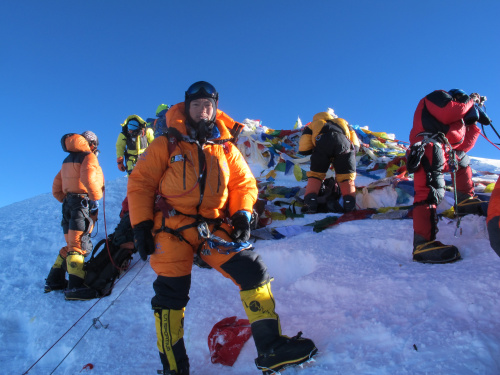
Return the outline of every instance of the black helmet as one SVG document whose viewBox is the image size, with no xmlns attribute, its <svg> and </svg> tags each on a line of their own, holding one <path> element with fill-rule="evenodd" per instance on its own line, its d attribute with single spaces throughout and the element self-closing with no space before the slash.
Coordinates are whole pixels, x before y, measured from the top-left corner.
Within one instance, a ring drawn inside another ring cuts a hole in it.
<svg viewBox="0 0 500 375">
<path fill-rule="evenodd" d="M 86 131 L 81 134 L 87 141 L 91 146 L 94 145 L 96 149 L 99 144 L 98 139 L 98 138 L 94 132 L 90 131 Z"/>
<path fill-rule="evenodd" d="M 185 93 L 185 112 L 188 118 L 190 118 L 189 113 L 189 109 L 191 101 L 198 99 L 204 98 L 208 99 L 212 102 L 214 110 L 213 118 L 209 120 L 215 120 L 218 100 L 218 93 L 213 85 L 207 82 L 203 81 L 198 81 L 193 84 L 189 87 Z"/>
</svg>

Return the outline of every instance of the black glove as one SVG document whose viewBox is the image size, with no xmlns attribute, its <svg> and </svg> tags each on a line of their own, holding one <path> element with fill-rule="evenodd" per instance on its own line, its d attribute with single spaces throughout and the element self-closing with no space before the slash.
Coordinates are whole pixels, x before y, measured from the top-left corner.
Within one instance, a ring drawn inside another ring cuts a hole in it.
<svg viewBox="0 0 500 375">
<path fill-rule="evenodd" d="M 464 116 L 463 119 L 465 125 L 471 125 L 476 123 L 479 119 L 479 115 L 478 108 L 479 108 L 475 103 Z"/>
<path fill-rule="evenodd" d="M 144 221 L 134 226 L 133 230 L 134 234 L 134 244 L 140 255 L 142 260 L 146 261 L 149 255 L 153 254 L 155 250 L 155 246 L 154 239 L 152 233 L 153 223 L 152 219 L 147 221 Z"/>
<path fill-rule="evenodd" d="M 231 235 L 232 239 L 236 242 L 246 242 L 249 240 L 251 232 L 249 219 L 247 215 L 244 211 L 237 211 L 231 218 L 231 222 L 234 229 Z"/>
<path fill-rule="evenodd" d="M 491 125 L 491 120 L 484 110 L 483 111 L 483 107 L 479 106 L 477 106 L 477 109 L 479 116 L 478 122 L 483 125 Z"/>
</svg>

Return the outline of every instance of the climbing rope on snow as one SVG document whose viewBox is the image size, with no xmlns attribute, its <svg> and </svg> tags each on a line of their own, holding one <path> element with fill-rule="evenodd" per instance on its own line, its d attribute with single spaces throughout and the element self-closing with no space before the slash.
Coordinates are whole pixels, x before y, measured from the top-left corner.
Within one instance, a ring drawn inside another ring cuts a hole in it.
<svg viewBox="0 0 500 375">
<path fill-rule="evenodd" d="M 98 321 L 104 328 L 107 328 L 107 324 L 105 327 L 100 320 L 100 319 L 114 303 L 124 292 L 131 284 L 143 269 L 147 262 L 144 262 L 140 270 L 136 274 L 129 282 L 127 285 L 118 295 L 108 306 L 98 317 L 93 319 L 92 323 L 82 336 L 80 338 L 59 363 L 53 370 L 50 374 L 51 375 L 53 374 L 66 359 L 81 341 L 90 330 L 93 327 L 98 328 L 96 325 Z M 137 261 L 134 266 L 139 262 Z M 94 304 L 92 307 L 96 306 Z M 96 303 L 97 304 L 98 300 Z"/>
<path fill-rule="evenodd" d="M 23 374 L 24 375 L 28 374 L 35 365 L 51 350 L 78 324 L 104 297 L 104 296 L 98 299 L 73 325 L 60 337 L 56 341 L 53 345 L 42 354 Z M 93 319 L 93 324 L 89 328 L 56 367 L 51 373 L 52 375 L 62 363 L 83 338 L 87 333 L 96 323 L 102 315 L 106 312 L 131 284 L 143 269 L 146 263 L 145 261 L 141 268 L 122 291 L 119 294 L 99 316 L 98 318 Z M 125 273 L 123 276 L 125 276 L 129 271 L 135 267 L 139 261 L 138 259 Z M 119 282 L 123 277 L 121 277 L 115 284 Z"/>
</svg>

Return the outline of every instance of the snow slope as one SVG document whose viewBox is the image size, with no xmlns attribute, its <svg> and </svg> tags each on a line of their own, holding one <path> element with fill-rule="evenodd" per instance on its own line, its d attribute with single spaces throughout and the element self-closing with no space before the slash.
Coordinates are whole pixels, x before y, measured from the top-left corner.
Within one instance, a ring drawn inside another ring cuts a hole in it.
<svg viewBox="0 0 500 375">
<path fill-rule="evenodd" d="M 366 220 L 343 223 L 319 233 L 306 233 L 276 241 L 256 241 L 255 248 L 262 256 L 275 280 L 272 285 L 284 334 L 295 335 L 299 330 L 314 340 L 320 352 L 315 361 L 300 369 L 287 369 L 286 375 L 361 374 L 473 374 L 500 375 L 500 259 L 489 246 L 484 217 L 468 216 L 462 220 L 463 234 L 455 238 L 455 222 L 440 221 L 438 240 L 460 247 L 464 260 L 446 265 L 426 265 L 411 262 L 412 220 Z M 151 268 L 136 255 L 129 272 L 119 279 L 111 296 L 92 301 L 65 301 L 61 292 L 43 293 L 44 280 L 64 240 L 60 226 L 61 205 L 48 193 L 0 209 L 0 262 L 1 266 L 0 359 L 3 374 L 47 374 L 155 374 L 161 367 L 157 352 L 153 314 L 150 304 L 155 276 Z M 194 267 L 191 294 L 185 320 L 185 340 L 193 374 L 259 374 L 253 363 L 256 353 L 252 338 L 247 342 L 233 368 L 211 364 L 207 341 L 208 334 L 215 323 L 228 316 L 245 317 L 237 288 L 215 271 Z M 112 232 L 119 219 L 120 204 L 126 193 L 126 177 L 106 183 L 105 210 L 108 234 Z M 500 173 L 500 161 L 473 158 L 473 169 Z M 300 225 L 324 218 L 324 213 L 275 223 L 271 226 Z M 105 237 L 104 214 L 101 203 L 99 231 L 93 242 Z"/>
</svg>

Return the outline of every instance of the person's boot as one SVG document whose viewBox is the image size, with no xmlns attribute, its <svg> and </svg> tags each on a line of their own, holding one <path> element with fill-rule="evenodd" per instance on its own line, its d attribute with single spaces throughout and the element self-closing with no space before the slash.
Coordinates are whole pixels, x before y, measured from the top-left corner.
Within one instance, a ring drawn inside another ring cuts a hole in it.
<svg viewBox="0 0 500 375">
<path fill-rule="evenodd" d="M 301 338 L 301 331 L 298 335 L 291 338 L 281 334 L 281 328 L 278 315 L 275 312 L 274 298 L 271 291 L 270 282 L 266 282 L 263 286 L 250 290 L 240 292 L 240 294 L 245 311 L 251 324 L 252 332 L 258 355 L 255 361 L 256 367 L 265 374 L 271 374 L 279 371 L 287 367 L 301 364 L 308 361 L 317 353 L 317 349 L 311 339 Z"/>
<path fill-rule="evenodd" d="M 446 245 L 436 240 L 428 241 L 416 233 L 414 233 L 413 254 L 413 261 L 421 263 L 433 263 L 437 264 L 448 263 L 460 260 L 461 259 L 461 255 L 457 247 L 450 245 Z"/>
<path fill-rule="evenodd" d="M 311 360 L 318 350 L 312 340 L 301 337 L 302 332 L 299 332 L 295 337 L 280 336 L 268 346 L 266 350 L 261 350 L 258 356 L 255 360 L 256 367 L 264 373 L 262 374 L 273 374 L 282 370 L 288 367 L 299 365 L 308 361 Z"/>
<path fill-rule="evenodd" d="M 473 214 L 482 216 L 486 216 L 486 212 L 484 212 L 483 207 L 483 203 L 478 197 L 458 192 L 457 193 L 457 211 L 458 215 L 463 216 L 470 214 Z"/>
<path fill-rule="evenodd" d="M 302 213 L 313 214 L 317 212 L 318 206 L 318 194 L 314 193 L 308 193 L 304 198 L 304 204 L 301 210 Z"/>
<path fill-rule="evenodd" d="M 184 309 L 178 310 L 158 308 L 154 310 L 155 322 L 157 337 L 157 345 L 159 350 L 159 354 L 163 367 L 163 374 L 174 375 L 189 375 L 189 359 L 186 352 L 183 337 L 184 332 L 183 328 L 184 314 Z"/>
<path fill-rule="evenodd" d="M 343 211 L 346 213 L 354 211 L 356 208 L 356 201 L 355 196 L 351 195 L 346 195 L 344 196 L 343 197 Z"/>
<path fill-rule="evenodd" d="M 68 275 L 68 286 L 64 293 L 65 293 L 65 300 L 88 300 L 96 298 L 99 298 L 99 293 L 95 289 L 91 288 L 84 284 L 85 273 L 84 266 L 84 256 L 80 254 L 68 254 L 66 261 Z"/>
<path fill-rule="evenodd" d="M 44 292 L 47 293 L 56 290 L 62 290 L 66 288 L 68 283 L 65 277 L 66 270 L 62 267 L 66 260 L 59 254 L 46 279 L 45 280 Z"/>
</svg>

